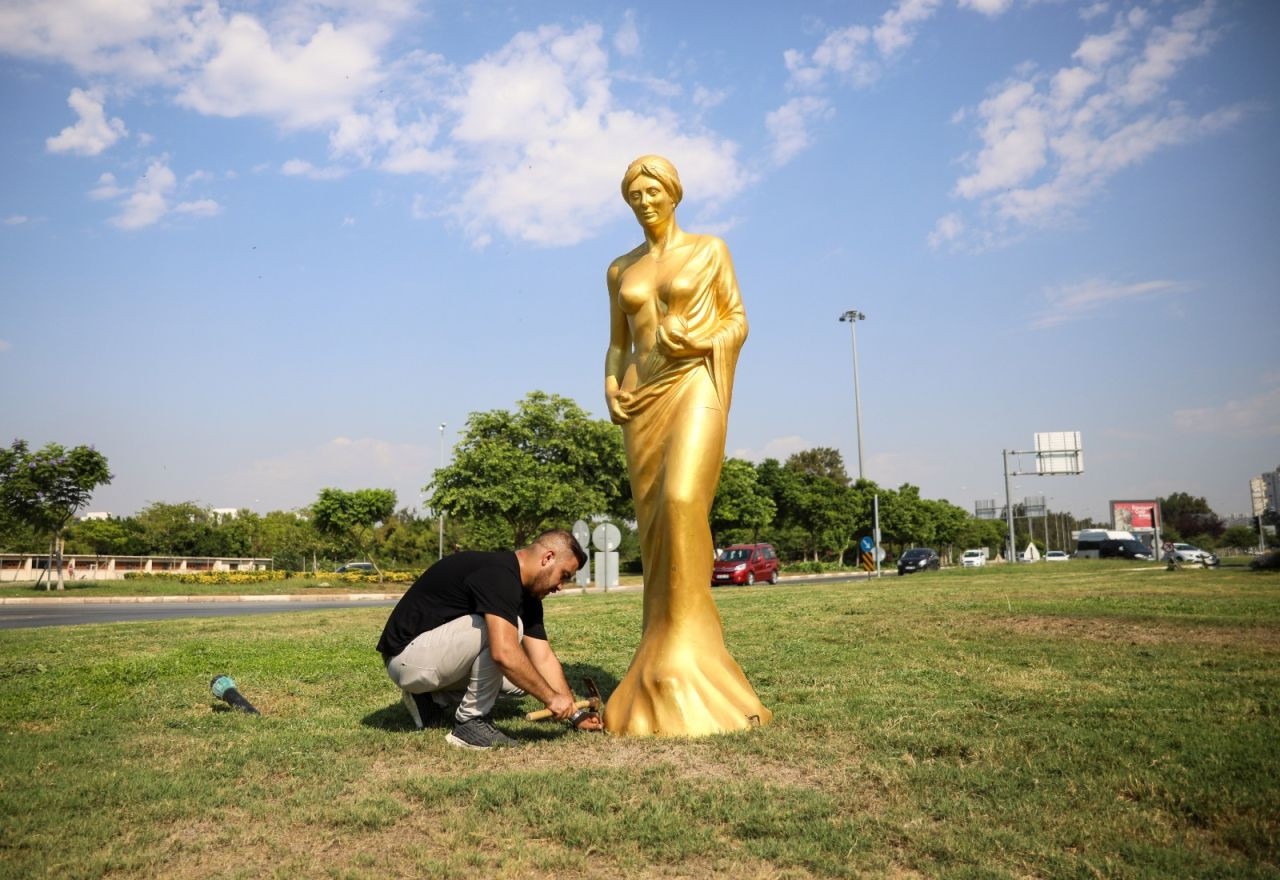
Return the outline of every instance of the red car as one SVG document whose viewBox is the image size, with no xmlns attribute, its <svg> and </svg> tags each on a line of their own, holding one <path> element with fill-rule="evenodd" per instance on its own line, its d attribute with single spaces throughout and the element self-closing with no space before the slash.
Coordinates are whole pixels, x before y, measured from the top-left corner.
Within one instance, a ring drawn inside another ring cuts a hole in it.
<svg viewBox="0 0 1280 880">
<path fill-rule="evenodd" d="M 724 549 L 714 563 L 713 574 L 713 585 L 728 584 L 743 584 L 750 585 L 764 579 L 775 585 L 778 580 L 780 563 L 772 545 L 771 544 L 737 544 Z"/>
</svg>

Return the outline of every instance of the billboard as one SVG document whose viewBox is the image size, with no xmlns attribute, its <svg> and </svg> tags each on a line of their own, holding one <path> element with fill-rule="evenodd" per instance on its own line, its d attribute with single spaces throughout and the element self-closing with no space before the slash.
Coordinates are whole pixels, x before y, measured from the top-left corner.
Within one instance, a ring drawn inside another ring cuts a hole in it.
<svg viewBox="0 0 1280 880">
<path fill-rule="evenodd" d="M 1001 511 L 994 499 L 975 500 L 975 518 L 982 520 L 993 520 L 1001 518 Z"/>
<path fill-rule="evenodd" d="M 1083 473 L 1083 460 L 1081 432 L 1077 431 L 1058 432 L 1037 432 L 1034 436 L 1034 449 L 1036 456 L 1036 473 L 1040 475 L 1062 475 Z"/>
<path fill-rule="evenodd" d="M 1160 520 L 1158 500 L 1128 500 L 1118 501 L 1112 500 L 1110 506 L 1112 527 L 1116 530 L 1136 532 L 1143 531 L 1154 531 Z"/>
</svg>

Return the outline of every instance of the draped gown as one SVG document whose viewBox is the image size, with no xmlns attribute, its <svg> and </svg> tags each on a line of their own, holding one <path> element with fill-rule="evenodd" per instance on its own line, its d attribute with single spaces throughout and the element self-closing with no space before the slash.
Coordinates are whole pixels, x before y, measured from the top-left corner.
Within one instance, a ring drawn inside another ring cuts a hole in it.
<svg viewBox="0 0 1280 880">
<path fill-rule="evenodd" d="M 735 366 L 748 329 L 728 248 L 713 236 L 688 236 L 690 243 L 668 251 L 660 265 L 638 250 L 619 260 L 614 306 L 626 316 L 632 345 L 621 382 L 624 441 L 639 531 L 644 572 L 643 636 L 628 672 L 607 703 L 605 725 L 610 732 L 624 735 L 697 736 L 766 724 L 772 718 L 725 647 L 721 621 L 710 590 L 714 551 L 708 517 L 720 474 Z M 664 320 L 682 320 L 691 339 L 709 341 L 709 352 L 696 356 L 672 356 L 653 342 L 653 329 Z"/>
</svg>

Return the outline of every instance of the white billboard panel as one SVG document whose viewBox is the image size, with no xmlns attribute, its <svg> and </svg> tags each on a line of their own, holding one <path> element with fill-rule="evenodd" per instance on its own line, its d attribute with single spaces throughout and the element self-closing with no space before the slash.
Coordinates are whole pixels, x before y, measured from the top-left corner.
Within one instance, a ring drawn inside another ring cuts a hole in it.
<svg viewBox="0 0 1280 880">
<path fill-rule="evenodd" d="M 1034 435 L 1034 448 L 1036 455 L 1036 473 L 1042 475 L 1069 474 L 1079 474 L 1083 472 L 1083 458 L 1081 432 L 1039 432 Z"/>
</svg>

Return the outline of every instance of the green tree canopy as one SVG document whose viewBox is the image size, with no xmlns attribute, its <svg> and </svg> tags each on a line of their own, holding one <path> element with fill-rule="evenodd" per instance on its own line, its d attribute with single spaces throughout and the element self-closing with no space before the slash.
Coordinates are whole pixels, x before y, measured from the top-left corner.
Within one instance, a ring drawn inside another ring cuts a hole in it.
<svg viewBox="0 0 1280 880">
<path fill-rule="evenodd" d="M 347 491 L 334 488 L 324 488 L 311 508 L 312 520 L 315 528 L 320 534 L 331 537 L 347 548 L 359 551 L 378 567 L 373 555 L 377 526 L 390 519 L 395 510 L 396 493 L 389 489 L 366 489 Z"/>
<path fill-rule="evenodd" d="M 8 449 L 0 450 L 0 506 L 6 516 L 26 525 L 37 533 L 50 536 L 50 571 L 54 569 L 54 557 L 56 553 L 57 588 L 64 589 L 60 550 L 62 533 L 78 510 L 87 504 L 96 488 L 112 481 L 106 457 L 91 446 L 80 445 L 69 450 L 53 442 L 32 453 L 24 440 L 15 440 Z"/>
<path fill-rule="evenodd" d="M 840 451 L 829 447 L 816 447 L 795 453 L 788 458 L 785 467 L 795 472 L 804 473 L 827 479 L 840 486 L 846 486 L 850 483 Z"/>
<path fill-rule="evenodd" d="M 1206 534 L 1216 537 L 1222 533 L 1224 527 L 1221 520 L 1203 497 L 1194 497 L 1184 492 L 1176 492 L 1160 500 L 1161 515 L 1165 524 L 1173 527 L 1179 535 L 1185 537 Z"/>
<path fill-rule="evenodd" d="M 710 518 L 713 537 L 728 529 L 742 529 L 751 531 L 753 535 L 773 521 L 776 507 L 766 488 L 760 484 L 755 467 L 749 461 L 728 457 L 723 464 Z"/>
<path fill-rule="evenodd" d="M 455 446 L 453 463 L 437 472 L 434 481 L 423 489 L 431 493 L 430 506 L 471 521 L 476 534 L 487 532 L 492 540 L 508 547 L 524 545 L 546 526 L 565 527 L 577 519 L 604 513 L 628 519 L 634 518 L 620 428 L 607 421 L 591 419 L 573 400 L 535 390 L 519 403 L 515 412 L 500 409 L 470 414 L 462 440 Z"/>
</svg>

